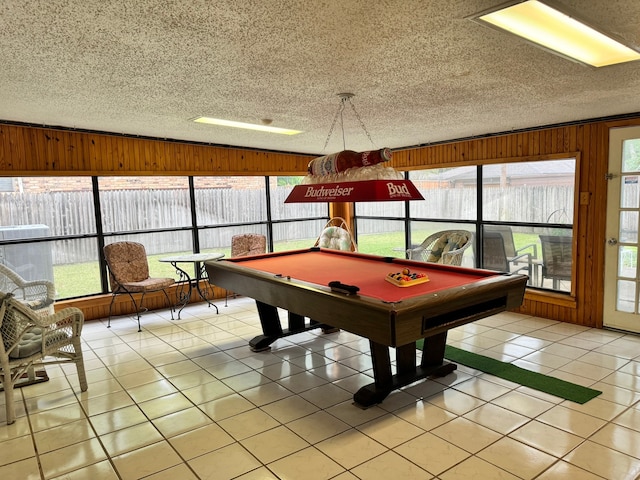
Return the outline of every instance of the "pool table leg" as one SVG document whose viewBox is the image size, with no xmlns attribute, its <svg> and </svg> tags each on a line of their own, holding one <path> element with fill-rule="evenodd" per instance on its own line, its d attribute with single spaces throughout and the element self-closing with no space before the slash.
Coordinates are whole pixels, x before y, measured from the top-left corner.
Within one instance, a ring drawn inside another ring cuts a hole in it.
<svg viewBox="0 0 640 480">
<path fill-rule="evenodd" d="M 446 345 L 446 332 L 425 339 L 420 366 L 416 365 L 416 348 L 415 343 L 400 346 L 396 348 L 396 374 L 392 375 L 389 347 L 370 341 L 371 352 L 374 372 L 374 382 L 359 389 L 354 396 L 354 401 L 359 405 L 365 408 L 380 403 L 393 391 L 425 378 L 435 376 L 439 377 L 447 375 L 457 368 L 455 364 L 444 362 L 444 353 Z"/>
<path fill-rule="evenodd" d="M 249 343 L 251 350 L 257 352 L 269 350 L 272 343 L 281 338 L 298 333 L 317 328 L 321 328 L 324 333 L 331 333 L 333 327 L 310 320 L 309 325 L 305 321 L 305 317 L 288 311 L 288 329 L 283 329 L 280 320 L 277 307 L 256 301 L 257 308 L 263 333 L 253 338 Z"/>
<path fill-rule="evenodd" d="M 255 337 L 249 342 L 251 350 L 257 352 L 267 350 L 270 348 L 271 343 L 283 336 L 283 332 L 278 313 L 277 308 L 271 305 L 266 304 L 262 302 L 256 301 L 256 304 L 262 328 L 263 334 Z"/>
</svg>

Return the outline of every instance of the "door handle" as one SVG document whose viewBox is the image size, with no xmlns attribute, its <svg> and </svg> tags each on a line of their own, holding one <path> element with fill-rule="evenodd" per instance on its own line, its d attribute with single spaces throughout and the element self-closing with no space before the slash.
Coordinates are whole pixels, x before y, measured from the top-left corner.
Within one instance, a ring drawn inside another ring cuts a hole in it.
<svg viewBox="0 0 640 480">
<path fill-rule="evenodd" d="M 607 241 L 608 244 L 612 246 L 617 245 L 618 242 L 616 238 L 609 238 Z"/>
</svg>

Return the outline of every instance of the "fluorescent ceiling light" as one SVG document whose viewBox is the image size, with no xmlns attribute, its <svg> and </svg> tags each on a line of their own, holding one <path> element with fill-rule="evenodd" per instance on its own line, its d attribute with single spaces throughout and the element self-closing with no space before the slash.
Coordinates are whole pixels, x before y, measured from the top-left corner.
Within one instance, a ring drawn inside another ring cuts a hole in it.
<svg viewBox="0 0 640 480">
<path fill-rule="evenodd" d="M 504 8 L 475 16 L 473 20 L 483 22 L 521 37 L 561 55 L 595 67 L 601 67 L 640 59 L 640 53 L 568 15 L 537 0 L 530 0 L 510 5 Z"/>
<path fill-rule="evenodd" d="M 193 120 L 199 123 L 212 124 L 222 126 L 254 130 L 287 135 L 295 135 L 303 132 L 291 129 L 280 128 L 267 125 L 245 123 L 207 117 L 199 117 Z"/>
</svg>

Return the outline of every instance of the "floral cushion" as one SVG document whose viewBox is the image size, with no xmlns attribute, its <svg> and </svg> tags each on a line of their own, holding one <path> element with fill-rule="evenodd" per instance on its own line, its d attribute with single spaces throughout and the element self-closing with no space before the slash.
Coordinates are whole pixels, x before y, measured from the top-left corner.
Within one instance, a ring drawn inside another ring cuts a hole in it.
<svg viewBox="0 0 640 480">
<path fill-rule="evenodd" d="M 438 263 L 445 263 L 445 258 L 447 253 L 460 249 L 469 241 L 469 237 L 465 235 L 457 233 L 450 234 L 443 234 L 434 244 L 430 251 L 427 262 Z"/>
<path fill-rule="evenodd" d="M 319 237 L 318 246 L 322 248 L 326 248 L 345 251 L 351 251 L 352 247 L 351 236 L 347 230 L 336 226 L 331 226 L 324 229 Z"/>
<path fill-rule="evenodd" d="M 116 293 L 126 291 L 133 293 L 139 292 L 156 291 L 172 285 L 176 281 L 171 278 L 157 278 L 149 277 L 149 267 L 145 249 L 143 245 L 135 242 L 117 242 L 105 246 L 105 256 L 109 266 L 110 282 L 112 291 Z"/>
<path fill-rule="evenodd" d="M 241 234 L 232 236 L 231 251 L 231 257 L 246 256 L 250 256 L 265 253 L 266 251 L 266 236 L 259 234 Z"/>
</svg>

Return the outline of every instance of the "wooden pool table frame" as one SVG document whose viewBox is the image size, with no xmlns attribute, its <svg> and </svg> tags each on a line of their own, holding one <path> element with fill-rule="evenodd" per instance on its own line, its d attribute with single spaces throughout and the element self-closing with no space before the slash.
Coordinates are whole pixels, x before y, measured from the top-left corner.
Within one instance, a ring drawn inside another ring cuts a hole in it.
<svg viewBox="0 0 640 480">
<path fill-rule="evenodd" d="M 475 275 L 480 273 L 481 279 L 472 283 L 406 299 L 396 303 L 387 303 L 376 298 L 334 292 L 328 287 L 257 270 L 243 266 L 251 257 L 205 262 L 210 283 L 255 299 L 262 327 L 264 333 L 249 341 L 253 351 L 269 350 L 269 345 L 279 338 L 318 328 L 340 328 L 368 339 L 370 343 L 374 377 L 374 382 L 361 388 L 354 396 L 355 402 L 363 408 L 382 402 L 389 393 L 418 380 L 433 376 L 444 376 L 456 369 L 456 365 L 443 360 L 448 330 L 521 305 L 528 277 L 524 275 L 508 274 L 483 270 L 461 269 Z M 416 265 L 413 261 L 354 253 L 348 254 L 398 264 Z M 416 364 L 416 341 L 425 338 L 420 365 Z M 421 263 L 431 269 L 460 271 L 461 267 Z M 283 328 L 278 313 L 278 307 L 288 311 L 288 328 Z M 271 256 L 301 254 L 319 249 L 309 249 L 267 254 Z M 396 349 L 396 374 L 392 373 L 389 346 Z"/>
</svg>

